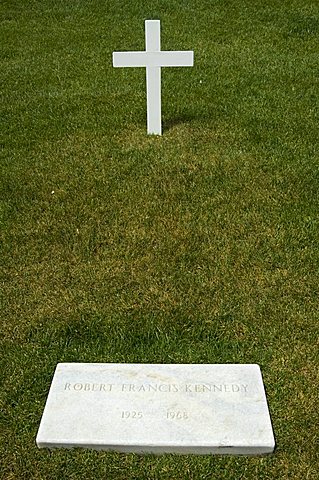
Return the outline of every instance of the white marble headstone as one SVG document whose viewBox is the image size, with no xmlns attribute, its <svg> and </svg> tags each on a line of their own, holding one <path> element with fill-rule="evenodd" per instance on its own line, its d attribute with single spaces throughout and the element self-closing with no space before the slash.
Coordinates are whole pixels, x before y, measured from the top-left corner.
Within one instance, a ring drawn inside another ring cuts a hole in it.
<svg viewBox="0 0 319 480">
<path fill-rule="evenodd" d="M 275 442 L 259 365 L 221 364 L 107 364 L 62 363 L 57 365 L 36 440 L 39 447 L 80 447 L 127 452 L 218 454 L 264 454 L 274 451 Z"/>
</svg>

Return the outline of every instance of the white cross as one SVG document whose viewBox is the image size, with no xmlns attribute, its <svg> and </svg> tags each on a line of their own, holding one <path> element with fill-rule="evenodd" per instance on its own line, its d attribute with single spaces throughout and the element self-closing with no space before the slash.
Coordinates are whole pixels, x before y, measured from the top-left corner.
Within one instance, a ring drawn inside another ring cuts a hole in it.
<svg viewBox="0 0 319 480">
<path fill-rule="evenodd" d="M 162 135 L 161 116 L 161 67 L 193 66 L 194 60 L 194 56 L 193 51 L 160 51 L 160 20 L 145 20 L 146 51 L 124 52 L 113 52 L 113 67 L 146 67 L 147 108 L 147 130 L 148 134 Z"/>
</svg>

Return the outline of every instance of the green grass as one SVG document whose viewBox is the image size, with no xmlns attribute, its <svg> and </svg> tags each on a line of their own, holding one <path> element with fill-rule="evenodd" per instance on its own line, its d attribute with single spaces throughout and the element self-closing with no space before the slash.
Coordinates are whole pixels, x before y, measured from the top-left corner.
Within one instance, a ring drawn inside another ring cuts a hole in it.
<svg viewBox="0 0 319 480">
<path fill-rule="evenodd" d="M 311 0 L 169 1 L 7 1 L 0 3 L 1 102 L 1 144 L 0 219 L 1 251 L 0 479 L 197 479 L 316 479 L 318 474 L 318 306 L 319 262 L 318 61 L 319 5 Z M 56 362 L 256 363 L 261 364 L 277 443 L 276 454 L 267 457 L 145 456 L 73 450 L 48 452 L 36 449 L 35 438 Z M 195 67 L 162 69 L 163 137 L 146 136 L 145 69 L 112 69 L 111 51 L 144 49 L 144 19 L 161 19 L 163 49 L 194 49 Z"/>
</svg>

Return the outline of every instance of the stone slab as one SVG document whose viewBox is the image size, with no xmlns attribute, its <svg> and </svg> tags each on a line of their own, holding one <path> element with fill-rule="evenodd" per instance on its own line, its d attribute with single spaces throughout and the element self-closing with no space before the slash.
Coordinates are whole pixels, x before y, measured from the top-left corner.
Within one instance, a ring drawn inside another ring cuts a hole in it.
<svg viewBox="0 0 319 480">
<path fill-rule="evenodd" d="M 62 447 L 66 448 L 79 447 L 127 452 L 148 453 L 243 454 L 265 454 L 274 451 L 275 442 L 260 369 L 258 365 L 250 364 L 123 364 L 59 363 L 56 368 L 36 440 L 38 447 Z"/>
</svg>

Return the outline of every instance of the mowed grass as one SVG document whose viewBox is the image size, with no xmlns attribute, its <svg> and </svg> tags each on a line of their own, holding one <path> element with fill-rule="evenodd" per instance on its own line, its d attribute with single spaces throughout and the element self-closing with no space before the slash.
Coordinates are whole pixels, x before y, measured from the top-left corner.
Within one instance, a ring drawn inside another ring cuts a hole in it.
<svg viewBox="0 0 319 480">
<path fill-rule="evenodd" d="M 1 260 L 0 479 L 17 479 L 269 479 L 316 479 L 318 474 L 318 240 L 319 236 L 318 91 L 319 5 L 310 0 L 278 1 L 133 1 L 16 1 L 4 1 L 1 5 L 1 177 L 0 210 Z M 274 455 L 263 457 L 176 456 L 129 455 L 81 450 L 48 452 L 36 448 L 35 439 L 54 370 L 57 362 L 242 363 L 258 363 L 262 369 L 277 445 Z M 145 69 L 112 69 L 111 53 L 115 50 L 144 50 L 144 19 L 161 19 L 163 49 L 195 50 L 195 67 L 162 69 L 163 137 L 146 136 Z"/>
</svg>

